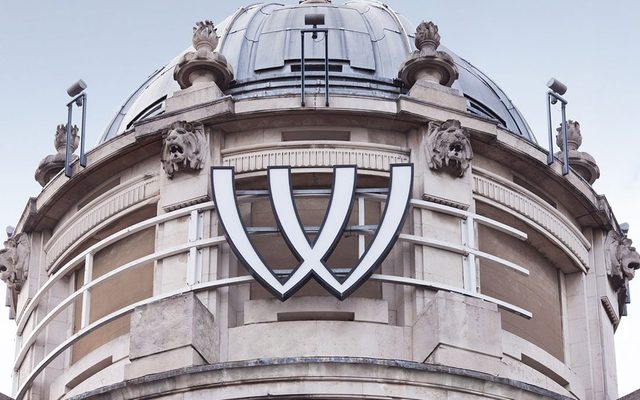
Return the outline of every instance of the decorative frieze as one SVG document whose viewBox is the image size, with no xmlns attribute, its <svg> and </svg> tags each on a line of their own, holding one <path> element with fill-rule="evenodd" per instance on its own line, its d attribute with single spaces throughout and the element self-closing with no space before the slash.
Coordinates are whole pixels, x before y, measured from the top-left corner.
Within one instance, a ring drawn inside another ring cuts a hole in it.
<svg viewBox="0 0 640 400">
<path fill-rule="evenodd" d="M 532 197 L 521 193 L 501 183 L 479 174 L 474 174 L 474 193 L 495 202 L 532 221 L 562 243 L 581 264 L 582 269 L 586 270 L 588 265 L 588 242 L 577 229 L 572 227 L 557 211 L 537 201 Z"/>
<path fill-rule="evenodd" d="M 361 169 L 384 171 L 389 171 L 391 164 L 410 162 L 409 150 L 392 146 L 373 145 L 364 143 L 358 144 L 351 142 L 343 144 L 324 144 L 296 142 L 287 142 L 262 147 L 240 148 L 223 150 L 223 166 L 234 166 L 236 174 L 264 170 L 270 166 L 280 166 L 289 165 L 293 167 L 330 167 L 336 165 L 356 165 Z"/>
<path fill-rule="evenodd" d="M 473 158 L 473 153 L 469 137 L 469 135 L 458 120 L 448 120 L 440 124 L 434 121 L 430 122 L 428 126 L 426 142 L 427 162 L 430 168 L 437 171 L 447 171 L 457 177 L 463 177 L 470 165 L 470 162 Z"/>
<path fill-rule="evenodd" d="M 104 194 L 83 208 L 61 227 L 57 229 L 45 246 L 46 258 L 46 267 L 48 271 L 56 260 L 74 244 L 85 235 L 106 221 L 125 210 L 152 198 L 159 194 L 159 180 L 157 176 L 146 176 L 142 179 L 136 179 L 120 185 Z"/>
</svg>

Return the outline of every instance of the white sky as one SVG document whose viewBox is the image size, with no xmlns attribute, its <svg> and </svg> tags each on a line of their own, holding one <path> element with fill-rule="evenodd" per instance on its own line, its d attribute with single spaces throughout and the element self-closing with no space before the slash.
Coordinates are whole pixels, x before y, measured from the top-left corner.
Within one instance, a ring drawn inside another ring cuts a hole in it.
<svg viewBox="0 0 640 400">
<path fill-rule="evenodd" d="M 583 150 L 595 156 L 603 174 L 593 187 L 608 198 L 619 221 L 631 223 L 630 237 L 640 239 L 640 218 L 635 206 L 640 194 L 640 160 L 637 156 L 640 143 L 635 117 L 640 103 L 640 82 L 638 78 L 640 31 L 640 1 L 619 0 L 614 3 L 589 0 L 494 0 L 490 1 L 458 0 L 387 0 L 388 4 L 414 22 L 431 19 L 439 25 L 443 44 L 484 71 L 504 89 L 526 118 L 542 146 L 546 146 L 545 83 L 552 75 L 567 84 L 568 117 L 580 121 L 583 135 Z M 0 201 L 0 226 L 15 225 L 29 196 L 36 196 L 41 188 L 32 177 L 39 161 L 53 151 L 53 137 L 56 125 L 66 121 L 67 86 L 81 77 L 88 83 L 89 103 L 88 112 L 89 143 L 96 143 L 106 125 L 126 98 L 149 75 L 190 45 L 191 27 L 196 20 L 220 21 L 246 2 L 235 1 L 118 0 L 106 2 L 76 0 L 43 1 L 29 0 L 14 1 L 0 0 L 0 131 L 3 151 L 0 160 L 0 182 L 5 192 Z M 640 331 L 640 297 L 638 293 L 616 335 L 620 396 L 640 388 L 637 372 L 640 368 L 640 348 L 634 338 Z M 8 311 L 0 309 L 0 343 L 4 343 L 0 357 L 0 392 L 10 393 L 15 323 L 7 319 Z M 0 284 L 0 300 L 4 300 L 5 286 Z"/>
</svg>

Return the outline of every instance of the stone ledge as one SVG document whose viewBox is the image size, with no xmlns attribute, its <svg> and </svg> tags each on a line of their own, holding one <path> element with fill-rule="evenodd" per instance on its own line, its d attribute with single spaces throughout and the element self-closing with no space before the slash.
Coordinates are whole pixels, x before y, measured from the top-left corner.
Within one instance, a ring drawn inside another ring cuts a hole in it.
<svg viewBox="0 0 640 400">
<path fill-rule="evenodd" d="M 227 375 L 237 369 L 288 366 L 300 366 L 299 371 L 303 373 L 310 373 L 309 369 L 315 365 L 351 366 L 355 368 L 380 367 L 384 369 L 404 370 L 410 373 L 430 373 L 441 374 L 458 378 L 467 378 L 473 381 L 485 383 L 495 389 L 495 385 L 504 386 L 508 390 L 520 392 L 524 396 L 517 398 L 530 399 L 544 398 L 556 400 L 573 400 L 572 398 L 540 387 L 514 380 L 495 376 L 480 372 L 457 368 L 431 364 L 424 364 L 408 361 L 365 358 L 341 357 L 292 357 L 288 358 L 270 358 L 231 362 L 227 362 L 182 368 L 150 375 L 103 387 L 71 398 L 71 400 L 80 400 L 94 398 L 116 398 L 121 399 L 140 398 L 137 394 L 149 396 L 155 391 L 160 392 L 163 388 L 168 390 L 163 394 L 168 395 L 172 392 L 185 392 L 183 387 L 187 382 L 186 376 L 200 374 L 221 372 Z M 204 380 L 202 376 L 193 378 L 200 390 L 204 388 Z M 221 379 L 211 380 L 211 386 L 223 385 Z M 369 376 L 378 385 L 383 385 L 382 380 L 377 377 Z M 390 371 L 390 379 L 397 378 L 397 371 Z M 299 379 L 293 384 L 300 384 L 303 379 Z M 269 379 L 270 384 L 274 385 L 274 379 Z M 403 385 L 409 384 L 403 380 Z M 308 368 L 302 368 L 305 364 Z"/>
</svg>

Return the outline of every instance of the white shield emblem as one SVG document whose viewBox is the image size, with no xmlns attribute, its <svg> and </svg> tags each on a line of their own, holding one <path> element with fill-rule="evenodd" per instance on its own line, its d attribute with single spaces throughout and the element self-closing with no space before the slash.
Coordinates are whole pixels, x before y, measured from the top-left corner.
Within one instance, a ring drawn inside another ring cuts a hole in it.
<svg viewBox="0 0 640 400">
<path fill-rule="evenodd" d="M 268 172 L 269 192 L 276 220 L 283 236 L 300 263 L 283 283 L 257 252 L 250 240 L 239 213 L 234 186 L 234 173 L 232 167 L 213 167 L 211 176 L 214 200 L 220 221 L 225 231 L 228 242 L 238 259 L 263 286 L 283 301 L 292 295 L 312 277 L 339 299 L 345 299 L 366 280 L 386 257 L 395 243 L 406 217 L 412 188 L 413 164 L 397 164 L 391 166 L 391 175 L 388 199 L 377 230 L 369 247 L 344 279 L 338 279 L 325 263 L 340 239 L 347 224 L 355 195 L 357 170 L 355 166 L 339 166 L 334 168 L 334 177 L 330 203 L 323 222 L 314 241 L 309 242 L 296 210 L 292 192 L 290 167 L 269 167 Z"/>
</svg>

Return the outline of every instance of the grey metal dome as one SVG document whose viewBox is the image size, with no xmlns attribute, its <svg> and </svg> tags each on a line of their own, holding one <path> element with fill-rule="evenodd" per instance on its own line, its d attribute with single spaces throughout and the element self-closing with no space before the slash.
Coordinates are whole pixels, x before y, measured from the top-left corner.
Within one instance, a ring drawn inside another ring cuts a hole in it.
<svg viewBox="0 0 640 400">
<path fill-rule="evenodd" d="M 385 5 L 374 1 L 356 0 L 339 5 L 332 3 L 308 3 L 285 5 L 273 3 L 252 5 L 240 9 L 216 26 L 219 37 L 218 51 L 225 56 L 235 73 L 235 80 L 225 92 L 237 98 L 261 97 L 285 94 L 295 94 L 300 92 L 300 30 L 308 28 L 304 23 L 304 15 L 311 13 L 325 13 L 325 28 L 329 29 L 329 58 L 330 92 L 334 94 L 351 94 L 373 97 L 394 98 L 408 91 L 397 78 L 399 67 L 411 51 L 415 50 L 413 35 L 416 27 Z M 534 137 L 523 117 L 500 88 L 488 77 L 465 60 L 447 50 L 452 56 L 461 75 L 453 86 L 461 91 L 467 100 L 468 112 L 497 120 L 499 124 L 515 134 L 534 142 Z M 106 129 L 100 142 L 106 141 L 130 129 L 135 122 L 164 112 L 164 101 L 180 88 L 173 78 L 173 70 L 181 54 L 163 68 L 157 71 L 138 89 L 128 99 Z M 323 34 L 314 40 L 307 34 L 305 42 L 305 68 L 309 91 L 322 90 L 324 83 L 324 43 Z"/>
</svg>

